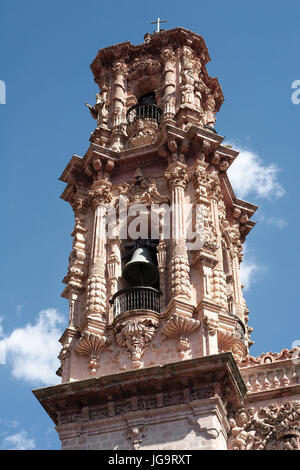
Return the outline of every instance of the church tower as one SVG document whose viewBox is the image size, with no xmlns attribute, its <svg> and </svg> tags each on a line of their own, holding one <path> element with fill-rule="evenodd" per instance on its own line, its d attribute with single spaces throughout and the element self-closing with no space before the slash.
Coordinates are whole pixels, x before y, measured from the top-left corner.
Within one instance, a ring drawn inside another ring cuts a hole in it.
<svg viewBox="0 0 300 470">
<path fill-rule="evenodd" d="M 144 42 L 136 46 L 126 42 L 100 50 L 90 66 L 99 89 L 95 105 L 86 104 L 97 125 L 90 138 L 89 148 L 83 157 L 73 156 L 60 178 L 67 185 L 61 197 L 71 205 L 75 218 L 73 241 L 63 295 L 69 302 L 69 323 L 61 338 L 60 369 L 62 384 L 33 391 L 54 422 L 64 449 L 246 449 L 299 444 L 300 401 L 290 401 L 285 416 L 293 416 L 293 425 L 280 435 L 268 424 L 271 437 L 265 442 L 264 428 L 258 424 L 262 407 L 276 402 L 280 414 L 285 395 L 300 397 L 299 368 L 293 360 L 293 350 L 251 358 L 249 351 L 251 344 L 248 314 L 240 279 L 243 244 L 254 223 L 251 219 L 257 207 L 236 197 L 227 175 L 227 171 L 239 153 L 225 144 L 215 128 L 216 114 L 224 101 L 218 80 L 207 75 L 206 64 L 211 59 L 202 37 L 181 27 L 145 35 Z"/>
</svg>

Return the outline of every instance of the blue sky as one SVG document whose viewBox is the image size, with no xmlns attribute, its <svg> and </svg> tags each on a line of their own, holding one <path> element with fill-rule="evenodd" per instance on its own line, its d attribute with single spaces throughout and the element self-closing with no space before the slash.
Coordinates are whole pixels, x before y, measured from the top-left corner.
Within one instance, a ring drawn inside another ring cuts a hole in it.
<svg viewBox="0 0 300 470">
<path fill-rule="evenodd" d="M 300 105 L 291 103 L 292 83 L 300 79 L 299 60 L 300 30 L 299 26 L 300 4 L 296 1 L 277 2 L 216 0 L 212 3 L 195 0 L 171 0 L 144 2 L 133 0 L 126 2 L 76 1 L 1 0 L 0 5 L 0 78 L 6 85 L 6 104 L 0 104 L 1 206 L 2 221 L 1 248 L 0 344 L 7 349 L 6 364 L 0 364 L 1 383 L 0 398 L 0 449 L 60 449 L 60 444 L 51 421 L 32 394 L 31 389 L 55 382 L 56 339 L 66 325 L 68 303 L 60 297 L 63 287 L 61 281 L 67 270 L 73 224 L 72 210 L 59 197 L 65 186 L 58 179 L 73 153 L 83 155 L 89 144 L 89 136 L 95 124 L 83 103 L 94 103 L 94 96 L 97 91 L 89 66 L 99 49 L 120 42 L 129 41 L 134 44 L 142 43 L 145 32 L 152 32 L 155 26 L 148 24 L 158 17 L 169 20 L 165 28 L 181 26 L 204 36 L 212 60 L 208 67 L 209 75 L 218 77 L 226 100 L 217 118 L 216 129 L 240 150 L 241 154 L 231 172 L 232 181 L 239 196 L 261 207 L 254 218 L 258 223 L 248 238 L 243 272 L 246 288 L 245 294 L 250 311 L 250 324 L 254 329 L 252 355 L 292 347 L 293 341 L 300 340 L 299 321 L 299 158 L 299 137 Z"/>
</svg>

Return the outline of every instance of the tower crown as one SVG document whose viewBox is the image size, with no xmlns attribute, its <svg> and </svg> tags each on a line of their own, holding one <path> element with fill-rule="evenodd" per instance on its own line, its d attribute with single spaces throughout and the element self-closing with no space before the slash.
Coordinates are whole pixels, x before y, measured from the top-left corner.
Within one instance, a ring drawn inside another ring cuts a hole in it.
<svg viewBox="0 0 300 470">
<path fill-rule="evenodd" d="M 213 129 L 215 121 L 215 113 L 219 110 L 223 100 L 223 94 L 217 79 L 212 78 L 208 75 L 205 65 L 210 59 L 204 40 L 201 36 L 181 28 L 176 28 L 157 33 L 145 35 L 145 43 L 136 46 L 128 42 L 118 44 L 100 50 L 91 65 L 95 81 L 99 85 L 100 91 L 96 96 L 96 106 L 89 106 L 93 117 L 97 118 L 97 128 L 92 137 L 92 141 L 118 151 L 153 143 L 160 139 L 164 123 L 172 123 L 183 129 L 187 129 L 192 123 Z"/>
</svg>

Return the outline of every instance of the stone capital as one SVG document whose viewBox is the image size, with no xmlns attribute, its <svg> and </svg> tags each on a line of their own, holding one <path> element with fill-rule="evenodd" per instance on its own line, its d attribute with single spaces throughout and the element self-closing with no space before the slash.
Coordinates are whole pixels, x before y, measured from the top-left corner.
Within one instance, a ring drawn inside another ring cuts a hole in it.
<svg viewBox="0 0 300 470">
<path fill-rule="evenodd" d="M 97 181 L 88 192 L 88 199 L 94 210 L 96 210 L 97 207 L 101 205 L 107 205 L 111 203 L 112 203 L 113 199 L 111 191 L 111 183 L 110 183 L 106 181 Z"/>
<path fill-rule="evenodd" d="M 180 162 L 172 162 L 168 167 L 165 174 L 166 179 L 168 184 L 171 189 L 178 187 L 185 189 L 187 185 L 188 181 L 188 179 L 187 166 L 184 164 Z"/>
</svg>

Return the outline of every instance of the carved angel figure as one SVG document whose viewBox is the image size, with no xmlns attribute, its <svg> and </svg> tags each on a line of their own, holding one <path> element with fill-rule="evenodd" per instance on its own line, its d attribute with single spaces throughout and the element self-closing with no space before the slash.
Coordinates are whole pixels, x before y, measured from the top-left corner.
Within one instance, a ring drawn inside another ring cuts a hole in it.
<svg viewBox="0 0 300 470">
<path fill-rule="evenodd" d="M 234 439 L 231 445 L 233 451 L 234 450 L 249 450 L 251 449 L 253 445 L 255 431 L 246 431 L 243 426 L 238 426 L 235 419 L 231 418 L 233 419 L 230 419 L 230 423 L 232 434 L 234 438 Z"/>
<path fill-rule="evenodd" d="M 108 116 L 108 111 L 107 106 L 108 100 L 107 96 L 108 92 L 108 88 L 105 86 L 103 86 L 100 93 L 96 94 L 96 102 L 95 106 L 91 106 L 90 104 L 86 103 L 86 105 L 90 111 L 91 114 L 94 119 L 97 119 L 97 126 L 98 128 L 101 124 L 105 125 L 107 124 Z"/>
</svg>

